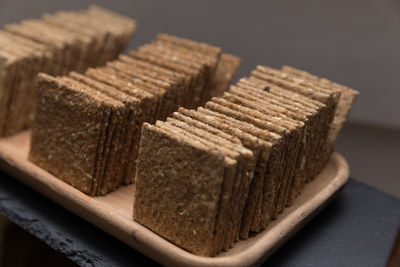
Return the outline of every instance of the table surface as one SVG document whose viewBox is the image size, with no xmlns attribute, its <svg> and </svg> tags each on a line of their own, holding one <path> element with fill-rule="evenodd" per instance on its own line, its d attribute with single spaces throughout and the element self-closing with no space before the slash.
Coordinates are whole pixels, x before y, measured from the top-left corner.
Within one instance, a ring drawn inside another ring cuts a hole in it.
<svg viewBox="0 0 400 267">
<path fill-rule="evenodd" d="M 344 190 L 312 221 L 271 257 L 265 264 L 271 266 L 384 266 L 389 256 L 400 222 L 400 200 L 394 197 L 358 182 L 351 178 Z M 155 262 L 92 225 L 4 173 L 0 172 L 0 212 L 21 227 L 37 237 L 81 266 L 112 266 L 155 265 Z"/>
</svg>

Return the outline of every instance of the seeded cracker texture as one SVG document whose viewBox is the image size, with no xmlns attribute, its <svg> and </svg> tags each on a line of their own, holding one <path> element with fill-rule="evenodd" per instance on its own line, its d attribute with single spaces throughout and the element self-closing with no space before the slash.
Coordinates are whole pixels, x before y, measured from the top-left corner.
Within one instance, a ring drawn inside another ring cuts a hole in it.
<svg viewBox="0 0 400 267">
<path fill-rule="evenodd" d="M 0 31 L 0 49 L 4 49 L 4 47 L 16 55 L 16 71 L 10 72 L 12 82 L 9 86 L 9 95 L 0 94 L 0 102 L 7 102 L 1 106 L 4 110 L 0 119 L 0 136 L 6 136 L 14 134 L 31 126 L 34 118 L 35 102 L 34 80 L 39 72 L 47 73 L 53 75 L 65 75 L 71 70 L 82 72 L 92 66 L 102 65 L 109 60 L 114 59 L 124 48 L 136 30 L 136 25 L 133 20 L 96 6 L 92 6 L 88 10 L 61 12 L 51 15 L 45 14 L 42 18 L 25 20 L 19 23 L 4 26 L 4 31 Z M 8 79 L 1 75 L 2 79 Z"/>
<path fill-rule="evenodd" d="M 215 88 L 211 91 L 210 96 L 221 96 L 228 89 L 230 85 L 233 81 L 236 74 L 240 66 L 241 61 L 240 58 L 230 54 L 223 53 L 220 58 L 220 60 L 217 66 L 212 84 L 212 86 Z"/>
<path fill-rule="evenodd" d="M 0 79 L 1 77 L 0 84 L 0 134 L 4 134 L 5 128 L 5 119 L 7 115 L 7 104 L 9 100 L 10 90 L 10 85 L 12 82 L 13 73 L 15 72 L 15 68 L 17 64 L 17 60 L 15 56 L 9 54 L 9 53 L 0 50 Z"/>
<path fill-rule="evenodd" d="M 166 43 L 170 43 L 174 45 L 183 47 L 192 51 L 196 51 L 213 58 L 217 59 L 217 65 L 212 72 L 211 79 L 208 83 L 207 87 L 205 91 L 206 94 L 202 100 L 202 105 L 212 97 L 215 96 L 219 96 L 228 89 L 235 76 L 240 65 L 240 58 L 230 54 L 222 53 L 221 48 L 202 43 L 194 42 L 194 41 L 165 34 L 160 34 L 157 36 L 157 40 Z"/>
<path fill-rule="evenodd" d="M 100 122 L 101 118 L 98 118 L 98 111 L 102 105 L 83 93 L 72 90 L 51 77 L 42 74 L 38 77 L 37 96 L 39 104 L 37 106 L 35 122 L 32 134 L 31 151 L 30 149 L 29 160 L 51 173 L 62 180 L 76 187 L 83 191 L 89 194 L 95 170 L 96 152 L 100 134 L 101 128 Z"/>
<path fill-rule="evenodd" d="M 322 83 L 312 82 L 307 79 L 301 79 L 291 74 L 278 70 L 264 66 L 258 66 L 257 69 L 259 71 L 282 80 L 289 82 L 293 85 L 306 89 L 312 93 L 312 95 L 316 95 L 318 93 L 323 94 L 331 96 L 330 97 L 329 101 L 322 101 L 327 105 L 330 112 L 329 123 L 329 127 L 321 127 L 320 131 L 322 134 L 323 139 L 323 143 L 319 143 L 318 146 L 322 150 L 317 153 L 319 157 L 318 163 L 315 165 L 315 169 L 311 176 L 315 176 L 319 172 L 320 172 L 328 159 L 332 149 L 332 136 L 336 135 L 338 125 L 335 122 L 335 118 L 339 109 L 338 106 L 341 95 L 344 91 L 339 90 L 335 90 L 335 86 L 327 86 Z"/>
<path fill-rule="evenodd" d="M 156 58 L 160 59 L 164 61 L 166 65 L 164 66 L 170 66 L 174 70 L 178 70 L 191 76 L 192 82 L 190 89 L 191 96 L 190 97 L 190 107 L 197 107 L 200 103 L 202 93 L 204 89 L 205 84 L 205 80 L 204 71 L 205 65 L 199 65 L 192 61 L 187 59 L 180 53 L 167 53 L 155 50 L 156 49 L 141 49 L 145 47 L 140 47 L 138 53 L 148 56 L 152 58 Z"/>
<path fill-rule="evenodd" d="M 120 163 L 120 169 L 115 178 L 108 181 L 108 190 L 114 190 L 123 183 L 125 176 L 132 176 L 133 174 L 129 173 L 128 170 L 135 161 L 136 157 L 132 155 L 131 148 L 133 146 L 132 142 L 136 139 L 136 135 L 140 130 L 142 119 L 142 114 L 139 114 L 140 108 L 140 100 L 122 92 L 113 87 L 108 86 L 102 83 L 80 74 L 72 72 L 70 75 L 74 79 L 94 88 L 111 97 L 124 103 L 125 107 L 125 115 L 124 119 L 126 121 L 121 128 L 121 138 L 114 160 L 115 161 Z M 131 178 L 132 181 L 135 178 Z"/>
<path fill-rule="evenodd" d="M 102 124 L 103 119 L 101 114 L 109 112 L 112 109 L 120 108 L 113 103 L 110 99 L 100 97 L 100 93 L 89 92 L 81 88 L 76 88 L 68 85 L 50 76 L 41 73 L 38 78 L 37 94 L 38 100 L 37 111 L 32 136 L 31 148 L 29 156 L 29 160 L 66 182 L 85 193 L 93 195 L 92 187 L 95 183 L 95 179 L 100 179 L 94 174 L 98 173 L 95 167 L 99 167 L 97 155 L 98 146 L 104 143 L 101 139 L 101 133 L 106 125 Z"/>
<path fill-rule="evenodd" d="M 202 53 L 198 51 L 189 49 L 175 44 L 157 40 L 158 41 L 153 41 L 150 45 L 161 52 L 170 54 L 179 57 L 188 62 L 192 66 L 196 68 L 200 67 L 203 74 L 204 80 L 204 86 L 199 94 L 199 98 L 196 105 L 201 105 L 210 98 L 210 91 L 212 88 L 212 84 L 211 84 L 215 71 L 218 62 L 218 58 Z"/>
<path fill-rule="evenodd" d="M 304 122 L 305 126 L 303 129 L 301 136 L 302 140 L 299 141 L 300 149 L 296 162 L 296 168 L 291 186 L 291 191 L 287 194 L 286 198 L 288 198 L 285 202 L 290 205 L 290 200 L 291 202 L 296 194 L 297 196 L 298 185 L 305 175 L 305 168 L 304 164 L 308 146 L 307 141 L 311 141 L 311 138 L 307 138 L 310 128 L 312 120 L 312 113 L 308 111 L 307 107 L 288 99 L 276 96 L 266 91 L 248 87 L 245 88 L 232 86 L 230 92 L 235 96 L 232 96 L 232 100 L 236 101 L 236 103 L 240 103 L 248 107 L 252 107 L 256 109 L 269 103 L 275 112 L 281 112 L 292 119 Z"/>
<path fill-rule="evenodd" d="M 229 232 L 233 236 L 232 228 L 233 224 L 226 222 L 233 222 L 233 219 L 237 217 L 233 209 L 238 208 L 235 204 L 237 201 L 238 189 L 241 188 L 240 184 L 243 180 L 244 172 L 247 168 L 242 164 L 245 164 L 245 158 L 241 148 L 238 149 L 221 140 L 215 139 L 210 136 L 206 136 L 209 138 L 202 138 L 201 134 L 196 134 L 195 129 L 191 129 L 187 128 L 186 129 L 175 127 L 170 123 L 165 123 L 158 121 L 156 125 L 157 125 L 163 129 L 168 131 L 172 134 L 182 136 L 192 141 L 196 141 L 210 148 L 215 149 L 225 155 L 225 162 L 224 181 L 222 186 L 221 197 L 215 229 L 214 227 L 214 237 L 213 252 L 209 255 L 214 255 L 221 251 L 221 242 L 225 242 L 224 237 L 228 241 L 227 237 Z"/>
<path fill-rule="evenodd" d="M 169 119 L 167 123 L 181 128 L 179 131 L 186 135 L 196 139 L 202 138 L 199 141 L 206 142 L 211 142 L 211 146 L 217 146 L 224 151 L 228 151 L 227 155 L 237 160 L 241 169 L 241 173 L 239 173 L 241 181 L 235 194 L 233 195 L 239 197 L 237 201 L 238 205 L 234 205 L 234 212 L 231 221 L 235 223 L 232 226 L 232 236 L 231 245 L 238 235 L 241 220 L 246 199 L 248 198 L 249 186 L 253 180 L 256 163 L 259 154 L 255 154 L 241 145 L 238 145 L 218 136 L 201 129 L 197 129 L 175 119 Z M 234 156 L 230 153 L 235 152 L 241 157 Z"/>
<path fill-rule="evenodd" d="M 274 202 L 277 197 L 280 184 L 281 184 L 284 168 L 285 156 L 289 146 L 289 140 L 287 132 L 283 127 L 274 124 L 268 121 L 262 120 L 253 116 L 247 114 L 248 109 L 239 108 L 246 112 L 241 112 L 222 105 L 219 103 L 209 101 L 206 105 L 206 108 L 218 113 L 220 113 L 244 122 L 252 124 L 264 130 L 271 131 L 278 134 L 282 136 L 282 148 L 279 153 L 279 157 L 278 162 L 280 163 L 276 165 L 276 170 L 269 169 L 268 177 L 268 181 L 264 181 L 262 198 L 259 200 L 263 202 L 257 205 L 259 209 L 264 209 L 266 210 L 275 208 Z M 265 211 L 258 213 L 264 215 L 269 214 L 268 212 Z"/>
<path fill-rule="evenodd" d="M 213 232 L 215 226 L 224 173 L 224 155 L 195 142 L 190 142 L 178 136 L 174 136 L 154 126 L 143 124 L 141 143 L 139 153 L 136 186 L 136 195 L 133 215 L 135 220 L 178 245 L 199 255 L 209 256 L 212 250 Z"/>
<path fill-rule="evenodd" d="M 282 125 L 285 125 L 290 128 L 297 132 L 294 137 L 296 146 L 291 150 L 290 154 L 291 156 L 287 162 L 285 169 L 290 172 L 286 175 L 286 187 L 284 195 L 281 196 L 280 205 L 286 204 L 286 199 L 287 191 L 289 190 L 291 182 L 294 178 L 295 169 L 293 164 L 295 164 L 297 160 L 297 155 L 299 154 L 301 141 L 304 130 L 304 124 L 287 116 L 287 112 L 281 107 L 272 104 L 265 101 L 258 101 L 258 99 L 252 99 L 250 101 L 245 98 L 240 97 L 236 95 L 232 95 L 228 93 L 224 93 L 224 98 L 229 101 L 261 112 L 265 114 L 269 114 L 282 121 Z M 237 92 L 237 88 L 235 91 L 231 86 L 231 91 Z M 292 128 L 293 125 L 296 129 Z"/>
<path fill-rule="evenodd" d="M 278 86 L 284 89 L 303 95 L 312 100 L 317 101 L 321 104 L 326 105 L 324 111 L 321 111 L 321 121 L 315 130 L 316 133 L 326 137 L 328 133 L 329 127 L 333 119 L 336 106 L 333 92 L 329 94 L 327 93 L 319 92 L 309 87 L 305 87 L 301 85 L 296 84 L 292 82 L 284 80 L 266 73 L 258 66 L 257 69 L 252 71 L 252 76 L 261 79 Z M 310 170 L 309 175 L 307 178 L 308 181 L 312 179 L 322 168 L 325 164 L 331 152 L 330 150 L 326 149 L 327 142 L 324 142 L 324 144 L 319 146 L 317 142 L 316 142 L 312 144 L 313 146 L 312 151 L 319 149 L 324 152 L 320 154 L 316 153 L 311 153 L 311 155 L 315 157 L 313 160 L 310 160 L 311 164 L 307 166 Z"/>
<path fill-rule="evenodd" d="M 184 74 L 154 65 L 147 62 L 141 61 L 127 56 L 121 55 L 119 58 L 118 62 L 122 62 L 127 63 L 131 66 L 141 70 L 155 73 L 159 75 L 159 78 L 170 83 L 175 85 L 177 93 L 176 94 L 176 104 L 175 111 L 179 107 L 184 106 L 185 92 L 185 78 Z"/>
<path fill-rule="evenodd" d="M 105 140 L 105 146 L 103 149 L 103 153 L 102 160 L 104 160 L 104 166 L 103 164 L 104 171 L 100 178 L 98 179 L 99 185 L 96 190 L 96 194 L 104 195 L 111 191 L 113 186 L 111 185 L 118 181 L 119 177 L 118 175 L 122 167 L 123 162 L 120 158 L 122 151 L 121 147 L 124 137 L 122 134 L 126 133 L 122 130 L 126 127 L 127 119 L 127 109 L 124 102 L 119 99 L 109 92 L 102 90 L 96 92 L 94 87 L 90 87 L 82 83 L 65 76 L 60 79 L 68 85 L 76 88 L 80 88 L 87 91 L 88 93 L 97 94 L 102 101 L 107 101 L 114 106 L 110 111 L 110 118 L 106 129 Z"/>
<path fill-rule="evenodd" d="M 7 132 L 13 132 L 23 126 L 25 122 L 22 116 L 17 116 L 19 111 L 20 115 L 25 113 L 24 109 L 29 106 L 29 105 L 34 99 L 31 94 L 28 94 L 33 90 L 29 90 L 32 85 L 27 81 L 32 80 L 32 74 L 34 70 L 38 65 L 38 59 L 35 54 L 30 51 L 22 46 L 10 41 L 7 35 L 0 31 L 0 50 L 2 50 L 12 54 L 19 58 L 20 65 L 18 67 L 18 78 L 14 77 L 14 81 L 15 89 L 12 89 L 9 101 L 8 113 L 7 117 L 10 116 L 16 119 L 7 121 Z M 29 98 L 29 104 L 27 101 Z"/>
<path fill-rule="evenodd" d="M 307 72 L 299 70 L 295 68 L 288 66 L 283 66 L 282 70 L 295 76 L 298 78 L 303 79 L 310 81 L 319 85 L 323 85 L 330 88 L 335 91 L 339 91 L 341 93 L 339 99 L 338 105 L 336 109 L 335 116 L 333 122 L 333 128 L 329 136 L 328 143 L 332 148 L 340 132 L 343 127 L 352 107 L 358 96 L 359 92 L 355 90 L 339 84 L 335 83 L 324 78 L 320 78 Z"/>
<path fill-rule="evenodd" d="M 251 95 L 255 96 L 258 100 L 267 102 L 271 99 L 264 98 L 267 96 L 272 99 L 274 99 L 274 102 L 269 102 L 276 104 L 279 100 L 281 106 L 285 101 L 284 107 L 295 112 L 296 115 L 305 114 L 312 115 L 306 111 L 308 110 L 318 117 L 322 112 L 315 113 L 315 110 L 308 108 L 313 100 L 288 90 L 280 88 L 273 84 L 253 78 L 248 79 L 241 79 L 238 84 L 241 87 L 246 89 L 246 92 L 250 94 L 247 98 Z M 309 168 L 315 160 L 310 156 L 317 155 L 311 147 L 321 147 L 320 143 L 322 140 L 325 144 L 326 136 L 325 138 L 315 134 L 317 127 L 312 125 L 326 125 L 326 129 L 328 124 L 323 124 L 323 121 L 317 122 L 315 116 L 310 117 L 310 123 L 308 128 L 306 127 L 307 132 L 306 138 L 296 143 L 303 143 L 303 148 L 299 151 L 303 156 L 297 159 L 295 175 L 302 174 L 298 177 L 294 178 L 302 180 L 296 182 L 299 184 L 305 183 L 305 179 L 311 175 L 313 175 L 308 171 Z M 290 205 L 290 201 L 289 194 L 290 188 L 287 189 L 285 195 L 285 201 L 286 205 Z M 292 113 L 293 119 L 303 121 L 304 118 L 296 116 Z M 238 93 L 237 88 L 232 88 L 232 93 Z M 253 86 L 258 83 L 261 87 L 257 89 Z M 259 106 L 260 104 L 254 99 L 254 105 Z M 287 111 L 285 115 L 290 115 Z M 326 106 L 319 102 L 317 102 L 321 105 Z M 289 186 L 293 183 L 290 181 Z M 267 87 L 267 91 L 263 89 Z M 242 95 L 245 91 L 241 91 Z M 294 196 L 292 192 L 292 199 Z"/>
</svg>

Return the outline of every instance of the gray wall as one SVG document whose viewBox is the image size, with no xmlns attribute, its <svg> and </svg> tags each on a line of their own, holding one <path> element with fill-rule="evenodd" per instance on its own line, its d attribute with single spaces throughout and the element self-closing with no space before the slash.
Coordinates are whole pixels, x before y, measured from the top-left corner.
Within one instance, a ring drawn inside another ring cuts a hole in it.
<svg viewBox="0 0 400 267">
<path fill-rule="evenodd" d="M 292 65 L 326 77 L 359 90 L 361 94 L 351 114 L 350 121 L 400 128 L 400 25 L 400 0 L 342 0 L 338 1 L 326 0 L 312 1 L 308 0 L 298 1 L 279 0 L 273 1 L 155 1 L 127 1 L 37 0 L 33 1 L 11 0 L 0 0 L 0 26 L 27 18 L 37 18 L 43 13 L 66 9 L 74 9 L 84 7 L 93 2 L 136 19 L 139 24 L 139 30 L 129 49 L 151 40 L 157 32 L 166 32 L 221 46 L 224 50 L 240 56 L 243 60 L 239 76 L 248 75 L 250 70 L 258 64 L 263 64 L 276 67 L 286 64 Z"/>
</svg>

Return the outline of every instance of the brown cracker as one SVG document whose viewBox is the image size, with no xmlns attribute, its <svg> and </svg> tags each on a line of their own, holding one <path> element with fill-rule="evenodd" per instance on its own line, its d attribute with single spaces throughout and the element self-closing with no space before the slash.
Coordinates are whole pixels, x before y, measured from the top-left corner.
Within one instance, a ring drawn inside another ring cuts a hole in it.
<svg viewBox="0 0 400 267">
<path fill-rule="evenodd" d="M 158 127 L 144 124 L 138 163 L 138 173 L 136 187 L 136 198 L 134 206 L 134 219 L 148 227 L 162 236 L 172 241 L 176 244 L 197 254 L 207 256 L 211 255 L 213 251 L 214 231 L 218 214 L 219 206 L 225 171 L 227 163 L 223 154 L 196 141 L 181 135 L 174 134 Z M 182 179 L 187 171 L 190 171 L 189 179 Z M 158 190 L 150 190 L 156 186 Z M 231 165 L 236 165 L 233 161 Z"/>
</svg>

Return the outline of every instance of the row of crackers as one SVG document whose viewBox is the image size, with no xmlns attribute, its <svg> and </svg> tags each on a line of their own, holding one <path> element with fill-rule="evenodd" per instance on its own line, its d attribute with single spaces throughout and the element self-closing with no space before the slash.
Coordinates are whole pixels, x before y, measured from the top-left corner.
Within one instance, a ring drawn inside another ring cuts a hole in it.
<svg viewBox="0 0 400 267">
<path fill-rule="evenodd" d="M 92 196 L 107 194 L 120 186 L 134 181 L 136 164 L 140 141 L 141 127 L 144 122 L 153 123 L 157 120 L 162 120 L 181 107 L 193 108 L 201 105 L 219 92 L 225 91 L 231 82 L 241 62 L 236 56 L 222 53 L 221 48 L 161 33 L 154 41 L 130 52 L 129 56 L 123 55 L 101 67 L 88 69 L 84 74 L 73 72 L 61 77 L 55 77 L 45 74 L 40 74 L 38 79 L 36 113 L 33 125 L 31 146 L 29 160 L 81 191 Z"/>
<path fill-rule="evenodd" d="M 153 125 L 146 123 L 143 127 L 137 169 L 136 188 L 133 219 L 179 246 L 199 255 L 213 256 L 232 247 L 240 239 L 247 239 L 251 233 L 257 233 L 265 229 L 286 207 L 291 205 L 307 183 L 320 173 L 329 159 L 333 145 L 359 92 L 288 66 L 280 70 L 258 65 L 249 78 L 243 78 L 220 97 L 215 97 L 197 110 L 181 108 L 165 121 L 158 121 Z"/>
<path fill-rule="evenodd" d="M 130 40 L 136 29 L 136 25 L 133 20 L 96 6 L 92 6 L 88 10 L 78 11 L 59 12 L 54 14 L 46 14 L 40 19 L 25 20 L 17 24 L 6 25 L 0 34 L 0 135 L 10 135 L 30 126 L 34 115 L 34 81 L 37 74 L 43 72 L 55 75 L 63 75 L 72 70 L 82 72 L 89 67 L 102 65 L 118 56 Z"/>
</svg>

